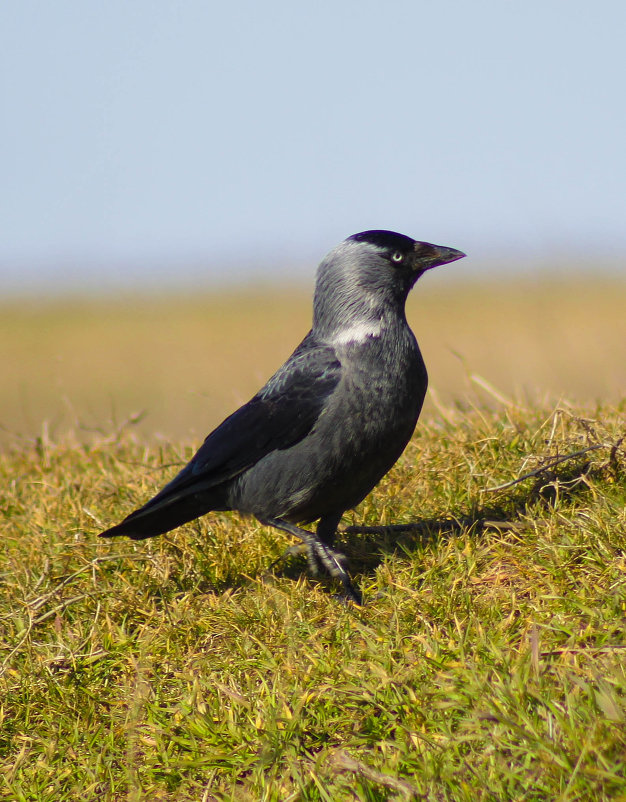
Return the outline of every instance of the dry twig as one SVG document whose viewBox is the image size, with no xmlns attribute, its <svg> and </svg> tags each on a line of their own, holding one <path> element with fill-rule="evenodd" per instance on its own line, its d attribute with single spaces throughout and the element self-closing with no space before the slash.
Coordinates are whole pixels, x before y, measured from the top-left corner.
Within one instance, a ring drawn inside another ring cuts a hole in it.
<svg viewBox="0 0 626 802">
<path fill-rule="evenodd" d="M 342 750 L 337 750 L 332 755 L 330 761 L 331 769 L 336 773 L 354 773 L 367 780 L 384 786 L 402 794 L 405 798 L 414 799 L 418 797 L 423 798 L 423 796 L 415 786 L 407 781 L 399 779 L 383 773 L 352 757 L 346 752 Z"/>
<path fill-rule="evenodd" d="M 495 492 L 500 490 L 507 489 L 525 480 L 539 475 L 544 472 L 549 470 L 566 461 L 577 458 L 589 452 L 605 448 L 610 448 L 610 445 L 601 443 L 602 444 L 595 444 L 566 455 L 562 455 L 553 459 L 536 469 L 514 480 L 493 487 L 481 489 L 482 493 Z"/>
</svg>

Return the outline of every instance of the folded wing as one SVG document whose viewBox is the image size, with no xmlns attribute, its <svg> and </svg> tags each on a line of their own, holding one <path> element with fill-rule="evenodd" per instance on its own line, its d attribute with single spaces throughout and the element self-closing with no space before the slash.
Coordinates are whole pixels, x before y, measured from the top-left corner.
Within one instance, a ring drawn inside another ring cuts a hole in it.
<svg viewBox="0 0 626 802">
<path fill-rule="evenodd" d="M 209 435 L 189 463 L 153 498 L 118 525 L 102 533 L 102 537 L 126 535 L 134 539 L 141 539 L 163 533 L 215 508 L 212 504 L 219 495 L 219 487 L 243 472 L 272 451 L 286 449 L 303 439 L 313 428 L 339 381 L 341 373 L 341 366 L 332 347 L 317 345 L 310 333 L 290 358 L 252 399 L 230 416 Z"/>
</svg>

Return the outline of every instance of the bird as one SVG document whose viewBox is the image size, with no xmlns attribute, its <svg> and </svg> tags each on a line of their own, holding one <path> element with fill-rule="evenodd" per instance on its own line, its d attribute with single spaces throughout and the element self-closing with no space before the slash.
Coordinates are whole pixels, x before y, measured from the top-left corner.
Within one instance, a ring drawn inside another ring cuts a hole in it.
<svg viewBox="0 0 626 802">
<path fill-rule="evenodd" d="M 314 573 L 324 570 L 343 585 L 343 598 L 362 604 L 362 594 L 349 577 L 345 557 L 335 549 L 335 537 L 342 515 L 359 504 L 398 460 L 414 432 L 427 390 L 428 374 L 416 339 L 406 319 L 405 304 L 410 290 L 427 270 L 462 259 L 466 254 L 456 249 L 424 242 L 389 230 L 370 230 L 351 235 L 327 254 L 318 267 L 314 292 L 312 328 L 291 355 L 249 402 L 245 403 L 211 432 L 186 466 L 150 500 L 99 536 L 106 538 L 126 536 L 136 541 L 160 535 L 211 511 L 234 510 L 297 537 L 307 552 L 309 565 Z M 317 521 L 316 530 L 302 528 Z"/>
</svg>

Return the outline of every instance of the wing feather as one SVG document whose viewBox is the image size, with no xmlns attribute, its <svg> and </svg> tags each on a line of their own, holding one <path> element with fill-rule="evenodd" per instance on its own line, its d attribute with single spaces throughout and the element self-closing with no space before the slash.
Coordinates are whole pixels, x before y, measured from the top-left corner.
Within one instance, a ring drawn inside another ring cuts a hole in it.
<svg viewBox="0 0 626 802">
<path fill-rule="evenodd" d="M 272 451 L 286 449 L 303 439 L 311 431 L 340 380 L 341 365 L 332 347 L 316 344 L 310 333 L 289 359 L 251 400 L 223 421 L 206 439 L 189 463 L 156 495 L 119 525 L 102 534 L 106 536 L 126 533 L 125 522 L 183 503 L 195 494 L 210 490 L 242 473 Z"/>
</svg>

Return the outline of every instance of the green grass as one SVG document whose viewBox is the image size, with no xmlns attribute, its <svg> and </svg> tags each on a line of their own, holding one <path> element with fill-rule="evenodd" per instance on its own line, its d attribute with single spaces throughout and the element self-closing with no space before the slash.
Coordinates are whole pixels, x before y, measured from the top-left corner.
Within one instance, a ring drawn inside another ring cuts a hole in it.
<svg viewBox="0 0 626 802">
<path fill-rule="evenodd" d="M 71 438 L 25 444 L 1 454 L 0 677 L 0 798 L 10 800 L 403 800 L 626 800 L 626 452 L 626 405 L 596 409 L 500 407 L 496 412 L 458 403 L 426 418 L 397 466 L 344 524 L 357 528 L 341 540 L 368 603 L 362 609 L 336 601 L 329 584 L 307 577 L 298 560 L 267 570 L 290 542 L 287 537 L 233 514 L 215 513 L 152 542 L 101 541 L 95 535 L 145 500 L 192 454 L 191 445 L 150 445 L 129 433 L 80 444 Z M 534 471 L 523 481 L 496 491 L 487 490 Z M 556 456 L 584 452 L 555 465 Z M 413 523 L 414 527 L 358 529 Z"/>
</svg>

